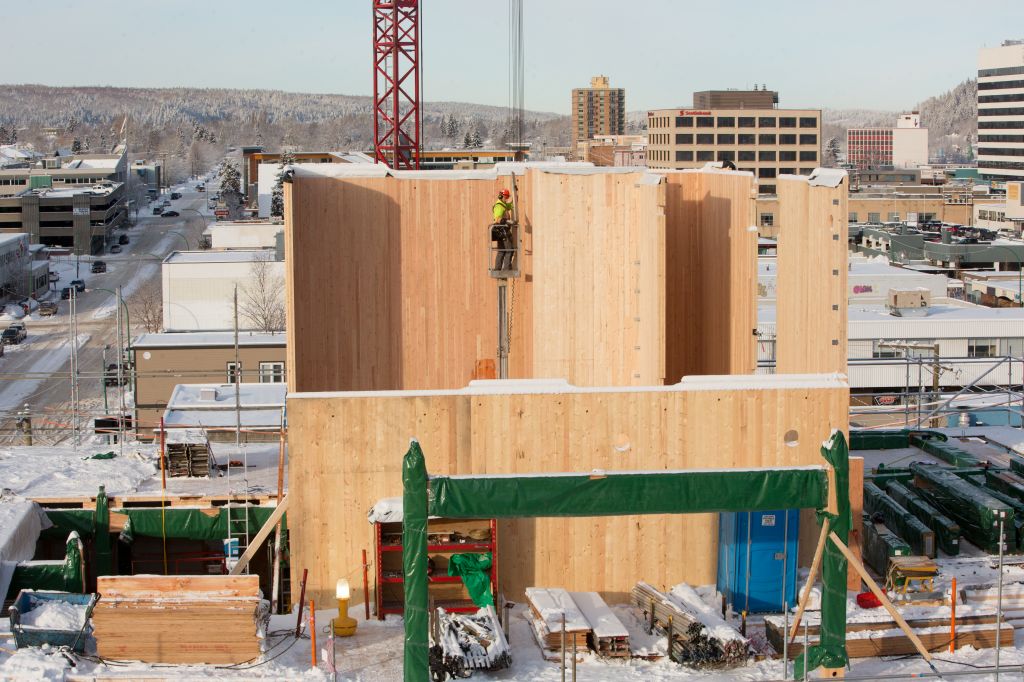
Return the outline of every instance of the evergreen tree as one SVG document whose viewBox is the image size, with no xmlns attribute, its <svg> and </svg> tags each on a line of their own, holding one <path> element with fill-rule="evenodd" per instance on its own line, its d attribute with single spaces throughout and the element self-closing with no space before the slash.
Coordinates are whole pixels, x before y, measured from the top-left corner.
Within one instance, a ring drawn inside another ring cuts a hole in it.
<svg viewBox="0 0 1024 682">
<path fill-rule="evenodd" d="M 831 136 L 826 144 L 824 155 L 824 165 L 827 167 L 836 167 L 838 164 L 838 160 L 840 153 L 840 147 L 837 138 Z"/>
<path fill-rule="evenodd" d="M 17 128 L 13 125 L 8 138 L 8 144 L 17 144 Z"/>
<path fill-rule="evenodd" d="M 71 150 L 72 154 L 77 154 L 81 153 L 82 149 L 82 145 L 79 139 L 75 138 L 72 143 Z"/>
<path fill-rule="evenodd" d="M 270 213 L 272 217 L 283 217 L 284 210 L 283 197 L 283 182 L 286 174 L 290 166 L 295 163 L 294 151 L 290 149 L 284 149 L 282 153 L 278 171 L 271 195 L 271 204 Z"/>
<path fill-rule="evenodd" d="M 0 144 L 8 144 L 8 137 L 9 133 L 4 125 L 0 124 Z"/>
<path fill-rule="evenodd" d="M 476 129 L 474 129 L 471 134 L 471 148 L 479 149 L 483 146 L 483 142 L 480 131 Z"/>
<path fill-rule="evenodd" d="M 237 195 L 241 195 L 240 177 L 240 173 L 233 160 L 227 160 L 221 169 L 219 176 L 221 194 L 229 193 L 233 193 Z"/>
<path fill-rule="evenodd" d="M 470 132 L 466 132 L 463 141 L 463 148 L 469 149 L 473 148 L 473 137 Z"/>
</svg>

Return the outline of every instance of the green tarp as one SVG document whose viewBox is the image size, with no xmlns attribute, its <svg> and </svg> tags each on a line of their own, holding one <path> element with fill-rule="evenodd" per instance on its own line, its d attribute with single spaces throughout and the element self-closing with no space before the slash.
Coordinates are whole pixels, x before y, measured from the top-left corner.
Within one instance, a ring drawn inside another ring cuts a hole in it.
<svg viewBox="0 0 1024 682">
<path fill-rule="evenodd" d="M 959 538 L 961 533 L 959 525 L 919 496 L 918 492 L 910 486 L 896 481 L 889 481 L 885 488 L 888 495 L 913 514 L 926 525 L 934 531 L 939 549 L 951 556 L 959 555 Z"/>
<path fill-rule="evenodd" d="M 492 556 L 490 552 L 482 554 L 474 553 L 455 554 L 450 559 L 448 569 L 448 576 L 460 576 L 473 603 L 478 607 L 486 607 L 494 604 L 491 587 L 490 574 L 492 563 Z"/>
<path fill-rule="evenodd" d="M 972 543 L 989 552 L 999 552 L 999 520 L 1004 519 L 1007 537 L 1013 538 L 1014 511 L 1010 506 L 996 499 L 987 492 L 948 470 L 935 465 L 913 464 L 911 469 L 915 475 L 915 485 L 923 497 L 959 524 L 962 532 Z"/>
<path fill-rule="evenodd" d="M 16 565 L 6 597 L 9 600 L 15 598 L 21 589 L 42 590 L 49 590 L 78 593 L 84 593 L 85 589 L 84 565 L 80 537 L 73 533 L 67 538 L 65 558 L 62 563 L 35 561 L 21 562 Z"/>
<path fill-rule="evenodd" d="M 573 474 L 529 477 L 529 485 L 524 485 L 524 477 L 441 477 L 431 479 L 431 515 L 460 518 L 598 516 L 736 511 L 765 511 L 793 508 L 822 508 L 824 504 L 827 485 L 825 471 L 820 466 L 774 470 L 702 470 L 641 473 Z M 770 471 L 782 471 L 784 475 L 772 476 Z"/>
<path fill-rule="evenodd" d="M 849 451 L 864 450 L 880 450 L 905 448 L 918 445 L 912 441 L 912 437 L 919 440 L 944 441 L 948 438 L 942 432 L 912 429 L 891 429 L 887 430 L 865 429 L 863 430 L 852 430 L 850 434 Z"/>
<path fill-rule="evenodd" d="M 405 626 L 404 680 L 418 682 L 429 678 L 427 598 L 427 515 L 462 518 L 634 515 L 810 508 L 818 509 L 819 522 L 828 517 L 832 531 L 844 544 L 848 540 L 850 521 L 848 451 L 844 435 L 837 430 L 820 452 L 835 471 L 837 514 L 825 513 L 828 495 L 826 473 L 823 467 L 807 467 L 744 470 L 686 471 L 554 475 L 435 477 L 428 483 L 423 454 L 417 441 L 412 442 L 403 462 Z M 810 668 L 822 666 L 838 668 L 845 667 L 846 559 L 833 542 L 825 545 L 822 567 L 823 592 L 820 643 L 807 652 Z"/>
</svg>

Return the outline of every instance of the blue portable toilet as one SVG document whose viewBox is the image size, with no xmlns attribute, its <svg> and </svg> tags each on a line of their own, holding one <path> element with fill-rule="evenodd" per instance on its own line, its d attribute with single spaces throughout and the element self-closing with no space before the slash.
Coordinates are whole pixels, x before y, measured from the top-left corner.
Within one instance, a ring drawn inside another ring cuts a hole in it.
<svg viewBox="0 0 1024 682">
<path fill-rule="evenodd" d="M 799 510 L 792 510 L 720 513 L 717 589 L 725 596 L 726 602 L 736 612 L 761 613 L 782 611 L 796 603 L 797 549 Z"/>
</svg>

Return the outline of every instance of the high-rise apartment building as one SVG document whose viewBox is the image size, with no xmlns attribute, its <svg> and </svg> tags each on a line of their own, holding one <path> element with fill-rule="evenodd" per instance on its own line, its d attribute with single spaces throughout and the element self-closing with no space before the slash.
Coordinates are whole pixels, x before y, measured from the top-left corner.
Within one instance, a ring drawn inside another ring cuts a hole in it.
<svg viewBox="0 0 1024 682">
<path fill-rule="evenodd" d="M 1000 47 L 980 49 L 978 60 L 978 144 L 977 157 L 979 174 L 985 179 L 1001 182 L 1024 179 L 1024 40 L 1007 40 Z"/>
<path fill-rule="evenodd" d="M 577 88 L 572 91 L 573 133 L 573 146 L 575 150 L 576 143 L 594 138 L 599 135 L 625 135 L 625 90 L 621 88 L 610 88 L 608 76 L 596 76 L 591 79 L 591 86 L 587 88 Z"/>
<path fill-rule="evenodd" d="M 855 128 L 847 130 L 847 161 L 859 170 L 887 168 L 914 168 L 928 163 L 928 129 L 921 127 L 919 112 L 904 113 L 898 118 L 896 128 Z"/>
<path fill-rule="evenodd" d="M 709 162 L 732 162 L 737 169 L 753 172 L 758 179 L 760 194 L 775 194 L 776 178 L 783 174 L 810 174 L 820 163 L 821 112 L 817 109 L 777 109 L 778 95 L 771 91 L 724 91 L 695 93 L 694 101 L 721 102 L 733 97 L 732 105 L 741 104 L 736 108 L 702 108 L 653 110 L 648 112 L 648 134 L 647 165 L 651 168 L 673 169 L 702 167 Z M 734 98 L 749 95 L 741 100 Z"/>
</svg>

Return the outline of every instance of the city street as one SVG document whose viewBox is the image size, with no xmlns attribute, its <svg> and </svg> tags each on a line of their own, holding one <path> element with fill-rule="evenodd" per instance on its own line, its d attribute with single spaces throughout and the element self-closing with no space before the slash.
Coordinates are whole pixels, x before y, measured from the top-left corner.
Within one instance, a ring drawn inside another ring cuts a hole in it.
<svg viewBox="0 0 1024 682">
<path fill-rule="evenodd" d="M 115 291 L 121 286 L 123 300 L 131 301 L 132 295 L 160 281 L 160 263 L 171 251 L 197 248 L 203 229 L 214 219 L 207 205 L 207 194 L 195 191 L 196 180 L 173 189 L 182 193 L 182 198 L 171 202 L 171 208 L 182 215 L 173 219 L 151 215 L 154 204 L 142 204 L 136 224 L 126 232 L 131 242 L 120 252 L 80 258 L 80 263 L 72 256 L 51 259 L 51 272 L 58 272 L 60 280 L 51 284 L 49 299 L 59 302 L 59 314 L 46 318 L 35 312 L 24 318 L 29 337 L 19 345 L 6 346 L 0 361 L 0 443 L 21 443 L 23 437 L 16 429 L 16 416 L 28 403 L 35 443 L 68 443 L 73 436 L 74 403 L 72 397 L 71 355 L 72 341 L 70 301 L 60 299 L 61 289 L 75 279 L 84 279 L 87 289 L 76 297 L 78 364 L 78 419 L 83 439 L 92 433 L 92 418 L 118 412 L 121 399 L 118 387 L 107 387 L 105 398 L 102 377 L 105 364 L 117 363 L 117 316 Z M 93 274 L 90 267 L 96 259 L 106 262 L 108 272 Z M 127 319 L 133 336 L 145 331 L 139 321 Z M 6 314 L 0 328 L 12 321 Z M 129 339 L 123 337 L 122 345 L 127 346 Z M 215 190 L 215 180 L 208 185 Z"/>
</svg>

